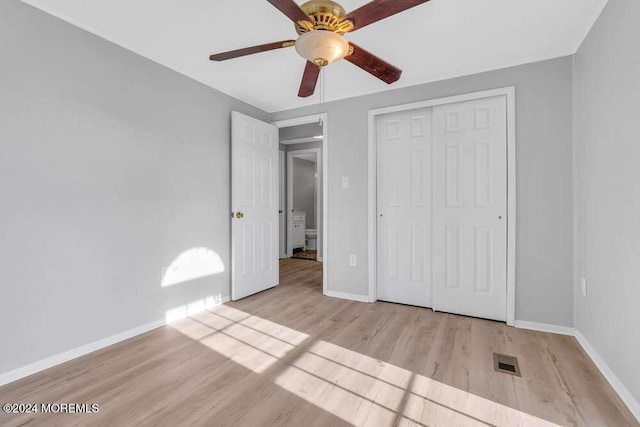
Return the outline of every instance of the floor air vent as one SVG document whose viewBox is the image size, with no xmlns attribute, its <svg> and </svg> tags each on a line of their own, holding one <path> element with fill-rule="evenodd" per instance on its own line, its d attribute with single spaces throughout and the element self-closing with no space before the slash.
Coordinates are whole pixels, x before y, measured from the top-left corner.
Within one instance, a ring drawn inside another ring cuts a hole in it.
<svg viewBox="0 0 640 427">
<path fill-rule="evenodd" d="M 512 356 L 505 355 L 503 354 L 493 353 L 494 365 L 494 371 L 517 376 L 521 376 L 517 358 Z"/>
</svg>

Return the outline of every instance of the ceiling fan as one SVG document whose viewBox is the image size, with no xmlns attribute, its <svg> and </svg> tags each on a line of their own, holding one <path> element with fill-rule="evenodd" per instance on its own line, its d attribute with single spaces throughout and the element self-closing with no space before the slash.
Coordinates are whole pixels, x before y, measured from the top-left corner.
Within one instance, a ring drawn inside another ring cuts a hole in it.
<svg viewBox="0 0 640 427">
<path fill-rule="evenodd" d="M 401 77 L 402 70 L 388 63 L 344 38 L 343 35 L 423 3 L 430 0 L 375 0 L 347 14 L 343 7 L 331 0 L 311 0 L 299 6 L 292 0 L 267 0 L 296 24 L 295 28 L 299 36 L 296 40 L 286 40 L 210 55 L 210 61 L 222 61 L 271 50 L 295 46 L 297 53 L 307 60 L 298 97 L 308 97 L 314 93 L 320 70 L 329 64 L 343 58 L 390 85 Z"/>
</svg>

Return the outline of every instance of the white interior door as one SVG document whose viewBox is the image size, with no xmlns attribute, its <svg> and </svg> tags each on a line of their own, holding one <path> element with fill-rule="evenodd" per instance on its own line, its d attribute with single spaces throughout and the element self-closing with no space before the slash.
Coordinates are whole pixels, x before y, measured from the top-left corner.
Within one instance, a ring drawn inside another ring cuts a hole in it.
<svg viewBox="0 0 640 427">
<path fill-rule="evenodd" d="M 234 111 L 232 115 L 232 274 L 232 299 L 237 300 L 277 285 L 279 281 L 278 246 L 279 242 L 278 235 L 279 224 L 278 217 L 278 131 L 275 126 L 244 115 Z"/>
<path fill-rule="evenodd" d="M 489 98 L 433 107 L 433 306 L 435 310 L 506 321 L 507 233 L 507 154 L 506 96 Z"/>
<path fill-rule="evenodd" d="M 430 269 L 431 213 L 431 140 L 432 136 L 431 123 L 431 108 L 394 113 L 382 116 L 377 119 L 377 266 L 377 298 L 381 300 L 426 307 L 431 307 Z"/>
</svg>

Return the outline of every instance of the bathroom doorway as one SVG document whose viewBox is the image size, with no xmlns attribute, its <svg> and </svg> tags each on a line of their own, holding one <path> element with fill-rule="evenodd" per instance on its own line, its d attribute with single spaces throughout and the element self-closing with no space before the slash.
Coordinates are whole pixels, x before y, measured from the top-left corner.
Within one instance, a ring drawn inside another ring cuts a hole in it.
<svg viewBox="0 0 640 427">
<path fill-rule="evenodd" d="M 288 244 L 290 257 L 300 259 L 316 261 L 322 261 L 321 241 L 318 237 L 318 231 L 319 225 L 322 221 L 321 175 L 322 171 L 321 164 L 321 147 L 316 148 L 298 149 L 287 151 L 287 196 L 289 209 L 288 214 Z"/>
<path fill-rule="evenodd" d="M 280 230 L 280 258 L 294 258 L 322 262 L 324 253 L 323 236 L 323 139 L 323 124 L 316 120 L 315 122 L 280 128 L 280 209 L 281 213 Z"/>
<path fill-rule="evenodd" d="M 272 123 L 279 128 L 279 190 L 280 284 L 285 286 L 293 280 L 328 296 L 328 247 L 327 243 L 328 227 L 328 136 L 327 113 L 320 114 L 281 120 Z"/>
</svg>

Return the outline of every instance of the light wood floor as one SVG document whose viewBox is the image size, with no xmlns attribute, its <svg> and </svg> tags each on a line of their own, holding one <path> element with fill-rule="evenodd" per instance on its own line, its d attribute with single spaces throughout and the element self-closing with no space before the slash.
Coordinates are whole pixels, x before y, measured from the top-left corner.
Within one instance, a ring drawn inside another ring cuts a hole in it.
<svg viewBox="0 0 640 427">
<path fill-rule="evenodd" d="M 99 425 L 110 426 L 165 425 L 251 426 L 284 425 L 324 426 L 341 425 L 503 426 L 532 425 L 636 426 L 635 420 L 575 340 L 570 337 L 510 328 L 500 323 L 439 313 L 426 309 L 386 303 L 366 304 L 321 296 L 321 264 L 312 261 L 288 260 L 281 262 L 282 284 L 272 290 L 206 311 L 0 388 L 0 402 L 99 403 L 98 414 L 8 415 L 0 412 L 0 425 Z M 493 351 L 518 356 L 522 378 L 494 372 L 492 364 Z"/>
</svg>

